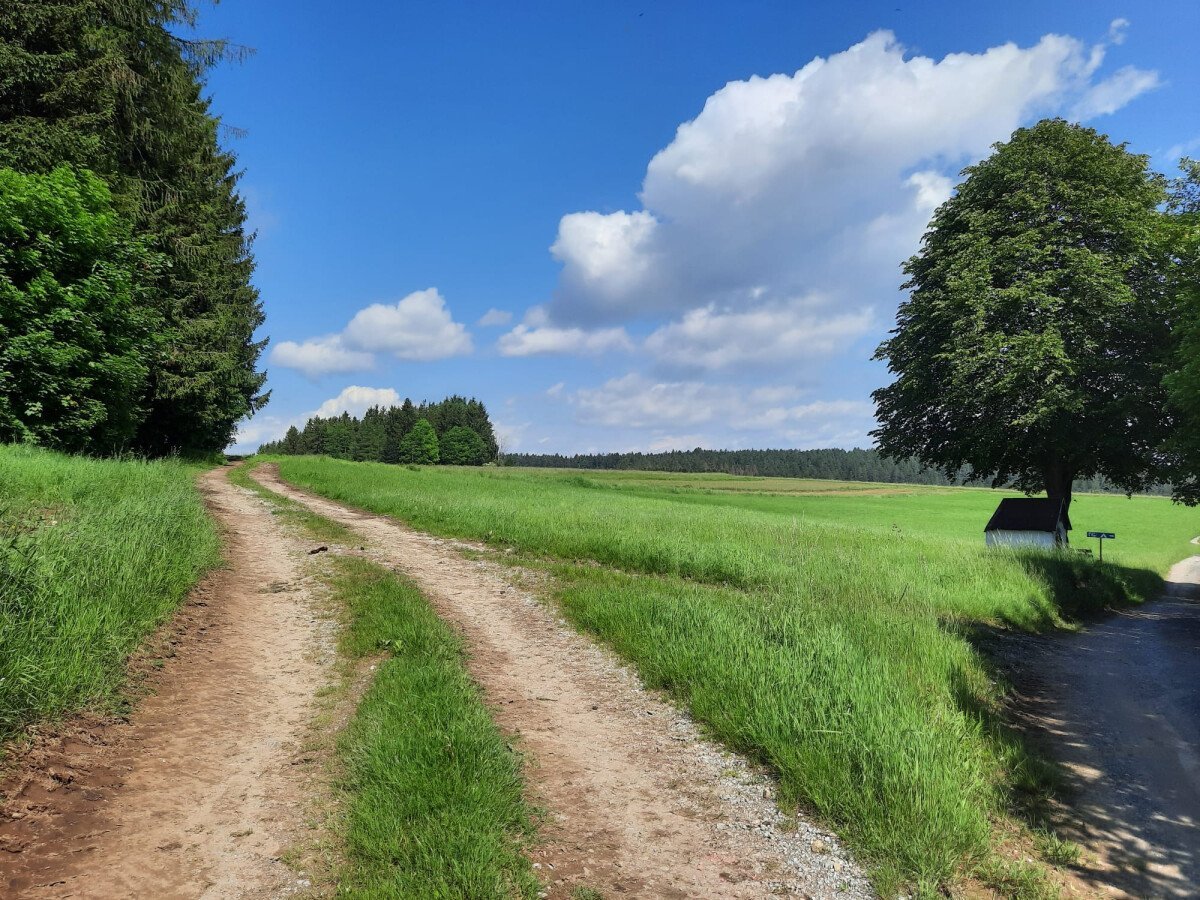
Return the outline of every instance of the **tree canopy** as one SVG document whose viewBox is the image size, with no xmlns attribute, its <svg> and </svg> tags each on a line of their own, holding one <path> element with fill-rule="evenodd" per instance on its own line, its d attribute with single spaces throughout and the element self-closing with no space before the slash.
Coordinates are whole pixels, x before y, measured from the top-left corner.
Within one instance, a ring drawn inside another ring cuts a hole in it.
<svg viewBox="0 0 1200 900">
<path fill-rule="evenodd" d="M 481 436 L 469 427 L 459 425 L 448 429 L 440 441 L 440 462 L 449 465 L 481 465 L 488 460 L 488 448 Z"/>
<path fill-rule="evenodd" d="M 412 464 L 434 464 L 439 462 L 440 450 L 437 435 L 431 423 L 425 417 L 417 420 L 411 431 L 401 439 L 399 450 L 400 462 Z"/>
<path fill-rule="evenodd" d="M 1171 312 L 1161 279 L 1166 259 L 1160 206 L 1167 197 L 1163 179 L 1148 170 L 1147 160 L 1091 129 L 1056 119 L 1018 130 L 988 158 L 965 170 L 966 179 L 936 212 L 918 253 L 905 264 L 909 297 L 900 307 L 895 328 L 876 353 L 896 376 L 892 384 L 875 392 L 880 428 L 874 433 L 883 452 L 953 473 L 1070 500 L 1074 479 L 1100 477 L 1125 491 L 1141 491 L 1162 477 L 1160 451 L 1169 431 L 1163 383 L 1170 362 Z"/>
<path fill-rule="evenodd" d="M 218 141 L 219 124 L 202 92 L 206 67 L 231 54 L 224 42 L 184 41 L 174 31 L 195 21 L 191 0 L 8 0 L 0 8 L 0 165 L 27 174 L 47 174 L 64 165 L 93 172 L 109 184 L 113 212 L 127 222 L 132 238 L 162 263 L 138 269 L 134 308 L 154 314 L 157 341 L 143 357 L 148 373 L 136 402 L 144 411 L 131 444 L 146 453 L 209 452 L 226 447 L 239 420 L 265 404 L 264 375 L 256 371 L 263 344 L 252 337 L 263 318 L 258 295 L 251 283 L 253 262 L 234 158 Z"/>
<path fill-rule="evenodd" d="M 153 257 L 131 237 L 125 222 L 114 213 L 109 190 L 99 178 L 62 167 L 45 176 L 21 174 L 0 168 L 0 441 L 30 440 L 52 448 L 69 451 L 92 450 L 109 453 L 129 447 L 144 417 L 149 369 L 145 361 L 153 356 L 157 319 L 142 301 L 137 272 L 152 265 Z"/>
<path fill-rule="evenodd" d="M 1170 289 L 1176 304 L 1176 354 L 1174 370 L 1166 378 L 1171 411 L 1176 417 L 1175 428 L 1169 445 L 1171 474 L 1176 499 L 1193 504 L 1200 503 L 1200 161 L 1183 160 L 1183 176 L 1174 183 L 1170 202 L 1172 251 L 1177 264 L 1170 280 Z"/>
</svg>

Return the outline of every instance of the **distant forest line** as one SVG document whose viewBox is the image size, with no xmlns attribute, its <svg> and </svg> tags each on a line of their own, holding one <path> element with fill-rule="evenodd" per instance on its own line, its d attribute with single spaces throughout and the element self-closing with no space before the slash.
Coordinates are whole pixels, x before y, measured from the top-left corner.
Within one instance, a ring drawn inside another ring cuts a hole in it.
<svg viewBox="0 0 1200 900">
<path fill-rule="evenodd" d="M 290 455 L 324 455 L 347 460 L 407 464 L 482 465 L 497 459 L 498 445 L 485 405 L 476 399 L 453 395 L 437 403 L 423 402 L 418 406 L 406 397 L 401 406 L 369 408 L 361 419 L 344 412 L 339 416 L 310 418 L 302 429 L 291 426 L 282 439 L 261 445 L 258 453 Z"/>
<path fill-rule="evenodd" d="M 690 473 L 719 473 L 750 476 L 808 478 L 865 482 L 900 483 L 949 486 L 963 484 L 964 477 L 949 478 L 941 471 L 923 466 L 914 459 L 893 460 L 872 449 L 819 449 L 709 450 L 698 448 L 689 451 L 643 452 L 565 455 L 557 454 L 505 454 L 503 464 L 513 466 Z M 1125 493 L 1101 479 L 1081 479 L 1074 482 L 1074 492 Z M 1146 492 L 1157 495 L 1171 495 L 1170 485 L 1158 485 Z"/>
</svg>

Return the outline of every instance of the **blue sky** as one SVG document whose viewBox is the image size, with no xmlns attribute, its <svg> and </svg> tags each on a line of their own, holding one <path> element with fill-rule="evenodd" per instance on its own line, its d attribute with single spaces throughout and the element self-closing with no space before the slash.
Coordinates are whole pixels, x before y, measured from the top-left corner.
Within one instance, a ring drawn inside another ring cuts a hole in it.
<svg viewBox="0 0 1200 900">
<path fill-rule="evenodd" d="M 931 210 L 953 189 L 956 173 L 1018 127 L 1050 114 L 1082 119 L 1171 171 L 1178 154 L 1200 154 L 1200 77 L 1192 47 L 1200 20 L 1196 0 L 1168 2 L 856 3 L 428 3 L 227 0 L 204 11 L 198 31 L 255 47 L 252 59 L 213 71 L 209 84 L 217 113 L 246 135 L 229 140 L 246 172 L 242 185 L 257 236 L 257 279 L 267 314 L 270 407 L 243 426 L 238 447 L 247 450 L 313 413 L 460 393 L 483 398 L 510 449 L 534 452 L 723 447 L 867 446 L 872 422 L 869 394 L 887 375 L 869 356 L 895 317 L 901 261 L 914 251 Z"/>
</svg>

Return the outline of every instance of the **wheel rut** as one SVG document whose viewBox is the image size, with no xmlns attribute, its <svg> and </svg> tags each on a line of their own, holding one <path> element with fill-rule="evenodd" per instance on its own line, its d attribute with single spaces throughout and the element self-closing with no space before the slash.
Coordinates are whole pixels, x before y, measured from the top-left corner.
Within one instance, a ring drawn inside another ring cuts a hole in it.
<svg viewBox="0 0 1200 900">
<path fill-rule="evenodd" d="M 323 784 L 313 767 L 293 764 L 316 710 L 315 693 L 332 679 L 332 636 L 310 602 L 301 561 L 303 547 L 284 532 L 262 500 L 228 482 L 226 468 L 203 474 L 199 484 L 208 507 L 225 532 L 226 565 L 207 576 L 191 594 L 161 639 L 172 647 L 162 667 L 148 678 L 153 693 L 137 703 L 127 722 L 78 722 L 35 744 L 2 791 L 7 800 L 0 811 L 0 896 L 7 898 L 156 898 L 247 898 L 283 896 L 298 889 L 297 876 L 278 858 L 304 832 L 307 801 Z"/>
<path fill-rule="evenodd" d="M 275 466 L 261 466 L 253 475 L 265 486 L 362 535 L 368 556 L 407 575 L 417 583 L 443 618 L 460 630 L 468 649 L 468 667 L 500 727 L 526 756 L 526 779 L 534 802 L 547 811 L 540 844 L 530 853 L 551 897 L 570 897 L 577 887 L 591 887 L 607 897 L 726 898 L 793 896 L 854 898 L 874 896 L 868 883 L 831 834 L 803 819 L 785 824 L 773 801 L 773 782 L 701 736 L 691 722 L 672 705 L 642 689 L 638 680 L 609 653 L 568 627 L 552 610 L 516 585 L 510 568 L 462 554 L 470 545 L 442 540 L 409 529 L 391 519 L 356 510 L 294 488 L 280 479 Z"/>
</svg>

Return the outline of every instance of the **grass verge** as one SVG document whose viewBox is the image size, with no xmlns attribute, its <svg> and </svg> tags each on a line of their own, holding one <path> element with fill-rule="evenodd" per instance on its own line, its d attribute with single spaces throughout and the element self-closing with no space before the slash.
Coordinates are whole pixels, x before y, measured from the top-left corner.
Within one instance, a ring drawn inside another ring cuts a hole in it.
<svg viewBox="0 0 1200 900">
<path fill-rule="evenodd" d="M 465 670 L 461 640 L 439 619 L 413 582 L 362 557 L 335 556 L 322 560 L 332 602 L 342 621 L 338 649 L 352 670 L 370 660 L 375 674 L 336 744 L 341 814 L 334 818 L 343 857 L 334 876 L 338 896 L 370 898 L 535 898 L 541 888 L 522 849 L 534 835 L 533 816 L 524 801 L 520 759 L 493 723 L 479 693 Z M 230 474 L 231 480 L 271 502 L 274 513 L 312 538 L 355 546 L 359 536 L 258 484 L 244 465 Z"/>
<path fill-rule="evenodd" d="M 1035 867 L 1017 879 L 997 854 L 1008 827 L 996 828 L 1025 797 L 1045 790 L 1046 769 L 1029 758 L 1001 722 L 1002 689 L 968 638 L 980 624 L 1034 630 L 1059 626 L 1076 615 L 1152 597 L 1163 583 L 1155 570 L 1096 562 L 1077 556 L 986 551 L 980 533 L 995 498 L 977 490 L 878 497 L 715 497 L 676 487 L 624 489 L 577 476 L 549 477 L 539 472 L 419 469 L 288 456 L 278 461 L 285 479 L 333 499 L 402 519 L 423 530 L 512 548 L 556 573 L 558 600 L 569 617 L 634 663 L 646 682 L 670 691 L 729 746 L 770 763 L 780 774 L 782 800 L 814 808 L 847 839 L 886 896 L 912 884 L 928 894 L 973 875 L 1029 897 L 1046 888 Z M 1162 568 L 1156 540 L 1175 542 L 1200 523 L 1194 514 L 1161 504 L 1137 508 L 1146 533 L 1128 534 L 1131 560 Z M 1109 516 L 1122 498 L 1104 498 Z"/>
<path fill-rule="evenodd" d="M 120 703 L 128 656 L 171 614 L 203 573 L 220 561 L 218 538 L 194 484 L 199 468 L 174 462 L 108 461 L 66 456 L 22 446 L 0 446 L 0 741 L 13 737 L 24 725 L 85 709 L 107 710 Z"/>
</svg>

